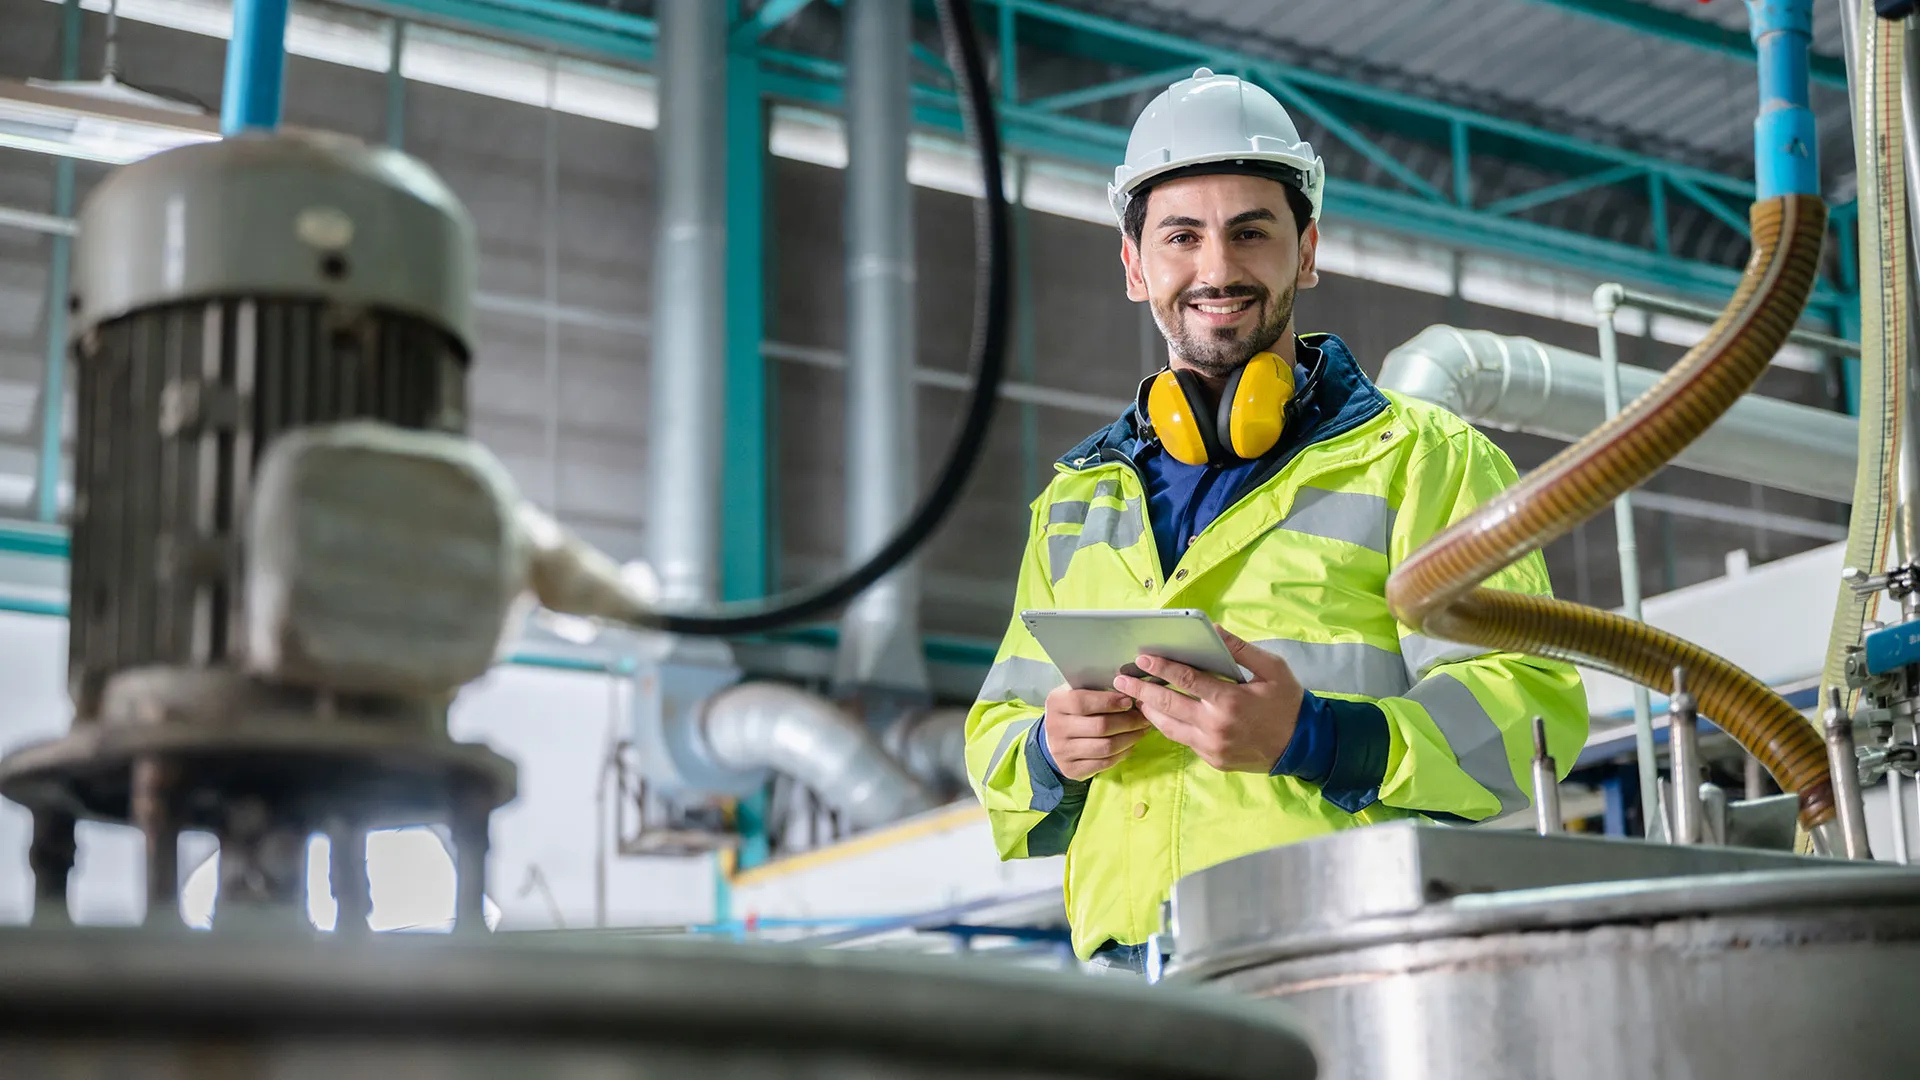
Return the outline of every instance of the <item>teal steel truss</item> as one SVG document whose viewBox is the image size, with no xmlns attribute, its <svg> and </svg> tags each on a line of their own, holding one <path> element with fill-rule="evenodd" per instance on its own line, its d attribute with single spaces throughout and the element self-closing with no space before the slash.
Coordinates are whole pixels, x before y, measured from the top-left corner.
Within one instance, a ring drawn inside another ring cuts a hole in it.
<svg viewBox="0 0 1920 1080">
<path fill-rule="evenodd" d="M 1329 218 L 1705 299 L 1723 299 L 1738 278 L 1738 268 L 1686 258 L 1671 249 L 1667 208 L 1692 203 L 1742 234 L 1752 181 L 1699 166 L 1536 127 L 1520 121 L 1188 39 L 1046 0 L 983 0 L 982 32 L 996 37 L 1003 57 L 1028 49 L 1092 60 L 1117 73 L 1110 81 L 1022 98 L 1019 63 L 1002 63 L 1001 111 L 1007 145 L 1016 153 L 1109 169 L 1124 152 L 1126 128 L 1074 114 L 1088 106 L 1159 87 L 1203 65 L 1257 81 L 1375 169 L 1379 183 L 1335 175 L 1327 190 Z M 648 19 L 563 0 L 374 0 L 384 8 L 592 53 L 642 66 L 651 62 L 654 24 Z M 768 96 L 837 111 L 842 105 L 846 70 L 839 59 L 776 47 L 768 42 L 781 25 L 807 7 L 805 0 L 766 0 L 737 16 L 733 58 L 752 75 L 731 80 L 735 94 L 746 81 Z M 1607 187 L 1629 187 L 1649 210 L 1650 225 L 1641 244 L 1600 237 L 1522 216 L 1552 203 Z M 1729 55 L 1752 56 L 1743 35 L 1629 0 L 1536 0 Z M 924 56 L 915 90 L 916 119 L 923 128 L 957 135 L 962 131 L 956 98 L 935 57 Z M 1486 158 L 1522 163 L 1558 177 L 1524 192 L 1483 199 L 1474 192 L 1475 161 Z M 1447 178 L 1432 179 L 1367 132 L 1389 130 L 1431 142 L 1450 157 Z M 1813 312 L 1837 328 L 1853 299 L 1843 287 L 1823 279 L 1814 297 Z M 1815 73 L 1823 82 L 1843 78 L 1827 66 Z"/>
<path fill-rule="evenodd" d="M 1532 0 L 1537 4 L 1556 8 L 1640 33 L 1700 50 L 1755 63 L 1757 55 L 1747 30 L 1728 28 L 1638 0 Z M 1816 54 L 1811 57 L 1809 72 L 1813 82 L 1843 88 L 1847 85 L 1844 59 Z"/>
</svg>

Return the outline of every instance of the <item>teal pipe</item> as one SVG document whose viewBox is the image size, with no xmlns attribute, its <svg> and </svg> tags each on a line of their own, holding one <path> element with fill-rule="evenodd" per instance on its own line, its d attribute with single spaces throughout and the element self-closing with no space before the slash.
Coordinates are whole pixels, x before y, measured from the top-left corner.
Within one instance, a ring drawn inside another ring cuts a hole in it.
<svg viewBox="0 0 1920 1080">
<path fill-rule="evenodd" d="M 724 179 L 726 207 L 725 267 L 726 301 L 724 342 L 726 443 L 723 458 L 720 552 L 720 591 L 724 601 L 756 600 L 772 594 L 772 539 L 777 533 L 772 496 L 773 455 L 768 363 L 761 352 L 765 330 L 765 285 L 769 238 L 766 226 L 767 112 L 760 85 L 760 66 L 750 45 L 729 48 L 724 73 L 726 162 Z M 737 19 L 739 0 L 733 0 Z"/>
<path fill-rule="evenodd" d="M 234 5 L 232 35 L 227 49 L 221 123 L 222 135 L 230 137 L 252 130 L 272 131 L 278 127 L 281 117 L 285 59 L 284 43 L 290 0 L 236 0 Z"/>
<path fill-rule="evenodd" d="M 54 234 L 48 271 L 47 336 L 42 401 L 42 429 L 36 472 L 36 520 L 51 524 L 58 520 L 64 444 L 66 349 L 68 333 L 68 296 L 70 291 L 72 237 Z M 74 190 L 74 168 L 71 160 L 62 160 L 56 167 L 55 214 L 63 219 L 72 217 Z"/>
<path fill-rule="evenodd" d="M 1812 0 L 1747 0 L 1751 22 L 1751 35 L 1758 57 L 1760 104 L 1754 125 L 1757 198 L 1765 200 L 1786 195 L 1820 195 L 1815 119 L 1810 107 L 1809 57 L 1812 38 Z"/>
<path fill-rule="evenodd" d="M 0 596 L 0 613 L 47 617 L 66 618 L 68 610 L 66 602 L 49 600 L 45 601 L 26 598 Z"/>
</svg>

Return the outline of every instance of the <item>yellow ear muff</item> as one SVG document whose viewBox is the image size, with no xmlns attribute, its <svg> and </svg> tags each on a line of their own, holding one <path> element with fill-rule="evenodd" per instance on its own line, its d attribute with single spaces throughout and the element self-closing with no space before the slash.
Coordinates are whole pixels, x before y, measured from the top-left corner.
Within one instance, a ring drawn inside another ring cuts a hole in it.
<svg viewBox="0 0 1920 1080">
<path fill-rule="evenodd" d="M 1143 397 L 1147 417 L 1163 448 L 1178 461 L 1190 465 L 1207 464 L 1210 460 L 1208 433 L 1202 427 L 1212 421 L 1197 410 L 1203 405 L 1190 400 L 1187 390 L 1173 370 L 1164 370 L 1151 377 Z"/>
<path fill-rule="evenodd" d="M 1292 366 L 1274 352 L 1261 352 L 1250 359 L 1242 368 L 1231 390 L 1230 403 L 1220 411 L 1224 414 L 1221 435 L 1231 452 L 1244 460 L 1257 459 L 1273 448 L 1280 440 L 1285 428 L 1286 408 L 1295 391 L 1295 379 Z"/>
<path fill-rule="evenodd" d="M 1136 405 L 1164 449 L 1176 460 L 1189 465 L 1225 465 L 1259 458 L 1277 445 L 1285 429 L 1287 407 L 1296 389 L 1293 367 L 1276 353 L 1264 352 L 1255 355 L 1229 378 L 1217 409 L 1207 406 L 1208 395 L 1198 376 L 1183 370 L 1163 370 L 1143 380 Z"/>
</svg>

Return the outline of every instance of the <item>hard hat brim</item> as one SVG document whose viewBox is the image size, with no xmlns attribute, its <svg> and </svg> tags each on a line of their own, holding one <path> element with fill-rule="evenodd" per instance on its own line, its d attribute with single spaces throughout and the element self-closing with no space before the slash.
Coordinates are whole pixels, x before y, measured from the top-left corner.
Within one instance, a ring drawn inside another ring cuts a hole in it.
<svg viewBox="0 0 1920 1080">
<path fill-rule="evenodd" d="M 1324 182 L 1324 166 L 1318 158 L 1284 153 L 1235 151 L 1173 161 L 1132 173 L 1123 182 L 1109 185 L 1109 199 L 1117 222 L 1124 221 L 1126 207 L 1134 198 L 1143 196 L 1151 186 L 1175 179 L 1201 175 L 1251 175 L 1274 180 L 1301 192 L 1307 199 L 1311 208 L 1311 220 L 1317 221 L 1320 215 L 1321 193 Z"/>
</svg>

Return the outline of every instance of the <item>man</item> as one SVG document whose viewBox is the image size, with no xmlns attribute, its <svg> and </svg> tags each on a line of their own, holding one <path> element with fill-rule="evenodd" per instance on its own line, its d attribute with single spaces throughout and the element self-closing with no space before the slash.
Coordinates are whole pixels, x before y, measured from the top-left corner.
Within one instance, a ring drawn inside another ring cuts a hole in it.
<svg viewBox="0 0 1920 1080">
<path fill-rule="evenodd" d="M 1066 854 L 1066 896 L 1076 952 L 1096 965 L 1138 970 L 1176 878 L 1242 854 L 1351 827 L 1413 816 L 1452 822 L 1478 822 L 1528 806 L 1532 717 L 1545 716 L 1551 752 L 1570 766 L 1587 734 L 1586 700 L 1577 672 L 1563 663 L 1431 640 L 1396 622 L 1383 597 L 1389 571 L 1432 537 L 1517 478 L 1509 459 L 1478 431 L 1444 410 L 1378 390 L 1335 336 L 1294 334 L 1295 293 L 1314 286 L 1323 167 L 1278 102 L 1258 87 L 1202 69 L 1155 99 L 1137 122 L 1113 188 L 1128 298 L 1148 304 L 1168 345 L 1169 370 L 1143 384 L 1136 407 L 1067 453 L 1034 509 L 1010 628 L 966 726 L 968 767 L 1003 859 Z M 1160 659 L 1140 657 L 1139 667 L 1188 694 L 1117 673 L 1112 690 L 1069 690 L 1016 615 L 1021 610 L 1178 608 L 1205 609 L 1251 678 L 1237 686 Z M 1491 587 L 1543 595 L 1551 589 L 1538 554 L 1493 577 Z"/>
</svg>

